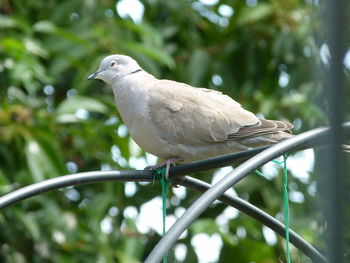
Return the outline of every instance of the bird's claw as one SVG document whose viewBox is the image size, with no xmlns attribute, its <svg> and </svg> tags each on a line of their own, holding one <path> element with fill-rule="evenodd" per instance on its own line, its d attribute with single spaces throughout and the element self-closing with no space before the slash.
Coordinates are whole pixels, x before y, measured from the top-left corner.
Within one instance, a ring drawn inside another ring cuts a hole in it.
<svg viewBox="0 0 350 263">
<path fill-rule="evenodd" d="M 143 169 L 146 170 L 155 170 L 159 168 L 165 167 L 165 179 L 167 180 L 169 177 L 169 172 L 171 165 L 175 165 L 177 161 L 178 162 L 184 161 L 180 158 L 176 157 L 174 157 L 167 159 L 167 160 L 155 165 L 148 166 Z"/>
</svg>

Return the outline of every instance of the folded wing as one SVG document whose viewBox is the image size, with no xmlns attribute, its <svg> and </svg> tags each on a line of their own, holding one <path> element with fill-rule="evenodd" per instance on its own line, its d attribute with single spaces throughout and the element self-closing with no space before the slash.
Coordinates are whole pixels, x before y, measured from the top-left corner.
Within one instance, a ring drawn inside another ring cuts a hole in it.
<svg viewBox="0 0 350 263">
<path fill-rule="evenodd" d="M 152 124 L 156 126 L 159 133 L 158 136 L 168 142 L 173 144 L 202 145 L 229 140 L 238 140 L 247 138 L 253 136 L 257 136 L 275 132 L 288 130 L 292 127 L 290 124 L 279 121 L 274 121 L 260 120 L 252 113 L 242 108 L 241 105 L 229 97 L 217 91 L 200 88 L 194 88 L 185 84 L 167 80 L 157 80 L 153 83 L 150 83 L 149 110 L 149 114 Z"/>
</svg>

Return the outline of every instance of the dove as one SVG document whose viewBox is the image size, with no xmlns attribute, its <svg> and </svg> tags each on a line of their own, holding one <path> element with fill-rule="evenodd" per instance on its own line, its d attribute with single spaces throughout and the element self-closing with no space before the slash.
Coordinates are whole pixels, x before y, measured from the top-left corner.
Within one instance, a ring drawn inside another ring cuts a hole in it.
<svg viewBox="0 0 350 263">
<path fill-rule="evenodd" d="M 144 150 L 164 160 L 158 167 L 166 165 L 167 176 L 170 165 L 179 162 L 190 162 L 277 143 L 292 136 L 291 131 L 293 125 L 285 121 L 260 119 L 251 112 L 245 109 L 237 102 L 230 97 L 218 91 L 191 86 L 184 83 L 163 79 L 158 79 L 141 68 L 137 62 L 129 56 L 116 54 L 105 57 L 101 62 L 97 71 L 89 76 L 87 80 L 98 79 L 103 81 L 112 88 L 118 110 L 133 140 Z"/>
</svg>

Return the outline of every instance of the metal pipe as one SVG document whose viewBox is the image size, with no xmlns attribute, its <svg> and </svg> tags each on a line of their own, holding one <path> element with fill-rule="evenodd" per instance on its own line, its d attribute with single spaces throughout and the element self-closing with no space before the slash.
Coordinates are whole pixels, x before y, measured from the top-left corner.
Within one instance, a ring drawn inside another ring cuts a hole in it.
<svg viewBox="0 0 350 263">
<path fill-rule="evenodd" d="M 217 199 L 235 208 L 251 217 L 264 225 L 268 227 L 277 233 L 283 238 L 285 238 L 285 226 L 280 222 L 273 217 L 263 211 L 262 210 L 238 197 L 224 193 L 224 194 Z M 316 249 L 296 233 L 292 230 L 289 230 L 290 242 L 307 256 L 311 259 L 316 262 L 326 262 L 326 258 Z M 190 177 L 186 176 L 179 180 L 178 184 L 203 192 L 207 191 L 212 185 L 209 184 L 197 179 Z"/>
<path fill-rule="evenodd" d="M 328 251 L 328 256 L 329 262 L 340 263 L 344 262 L 345 231 L 348 224 L 345 217 L 347 200 L 346 178 L 348 174 L 346 170 L 345 159 L 341 150 L 341 144 L 344 143 L 344 135 L 341 126 L 345 113 L 344 101 L 346 97 L 345 92 L 344 58 L 346 50 L 346 37 L 348 30 L 346 19 L 346 12 L 349 10 L 345 0 L 327 0 L 324 8 L 326 20 L 325 19 L 326 42 L 329 48 L 330 58 L 325 80 L 325 93 L 328 104 L 328 115 L 330 126 L 329 140 L 330 148 L 322 163 L 323 171 L 320 186 L 323 192 L 323 207 L 327 228 L 327 235 L 325 235 Z"/>
<path fill-rule="evenodd" d="M 36 195 L 53 190 L 56 190 L 65 187 L 76 185 L 86 184 L 98 182 L 115 181 L 152 181 L 152 171 L 141 171 L 137 170 L 135 171 L 102 171 L 86 172 L 52 178 L 41 182 L 30 185 L 24 187 L 7 194 L 0 197 L 0 210 L 18 202 Z"/>
<path fill-rule="evenodd" d="M 0 198 L 0 210 L 10 205 L 20 201 L 42 193 L 70 186 L 100 182 L 113 181 L 152 181 L 152 176 L 149 171 L 96 171 L 63 176 L 54 178 L 19 189 Z M 284 225 L 266 213 L 256 207 L 241 199 L 232 195 L 224 194 L 218 199 L 232 206 L 255 219 L 284 237 L 285 229 Z M 307 256 L 320 262 L 324 262 L 324 258 L 320 253 L 297 234 L 290 229 L 290 239 L 292 244 L 303 252 Z M 204 192 L 212 186 L 198 179 L 197 179 L 186 176 L 178 180 L 177 184 L 194 189 L 198 191 Z"/>
<path fill-rule="evenodd" d="M 1 197 L 0 200 L 0 210 L 10 205 L 20 201 L 42 193 L 70 186 L 100 182 L 115 181 L 152 181 L 152 175 L 150 171 L 96 171 L 63 176 L 51 179 L 22 188 Z M 285 229 L 284 225 L 266 213 L 245 201 L 235 196 L 225 194 L 218 199 L 234 207 L 250 216 L 275 231 L 283 237 L 284 237 Z M 313 259 L 317 259 L 319 262 L 323 262 L 324 257 L 314 248 L 294 232 L 290 230 L 291 243 L 306 255 Z M 212 186 L 198 179 L 185 176 L 177 181 L 177 184 L 185 186 L 203 192 Z"/>
</svg>

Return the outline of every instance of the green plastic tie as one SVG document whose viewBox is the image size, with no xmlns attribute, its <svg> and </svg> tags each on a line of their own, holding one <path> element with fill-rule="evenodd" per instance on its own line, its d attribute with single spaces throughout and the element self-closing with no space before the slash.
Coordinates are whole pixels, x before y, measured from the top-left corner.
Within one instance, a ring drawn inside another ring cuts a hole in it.
<svg viewBox="0 0 350 263">
<path fill-rule="evenodd" d="M 271 161 L 277 164 L 283 164 L 285 161 L 284 160 L 282 161 L 273 160 Z"/>
<path fill-rule="evenodd" d="M 273 162 L 277 164 L 283 164 L 283 173 L 284 177 L 283 182 L 283 204 L 284 208 L 285 228 L 285 235 L 286 253 L 287 263 L 290 263 L 291 261 L 289 243 L 289 208 L 288 187 L 288 179 L 287 164 L 287 160 L 289 156 L 288 154 L 284 154 L 283 157 L 283 161 L 272 160 L 272 163 Z M 264 176 L 265 175 L 258 170 L 255 170 L 255 173 L 260 176 Z"/>
<path fill-rule="evenodd" d="M 253 171 L 258 175 L 264 177 L 264 174 L 258 170 Z"/>
<path fill-rule="evenodd" d="M 167 196 L 169 192 L 169 189 L 171 182 L 167 177 L 166 179 L 166 168 L 164 167 L 162 167 L 154 170 L 156 171 L 155 177 L 159 179 L 161 185 L 162 199 L 162 235 L 164 236 L 166 232 L 166 206 Z M 168 261 L 168 257 L 167 252 L 163 258 L 163 263 L 167 263 Z"/>
<path fill-rule="evenodd" d="M 286 252 L 287 262 L 290 263 L 291 261 L 290 257 L 289 238 L 289 207 L 288 188 L 288 179 L 287 164 L 287 160 L 288 156 L 287 155 L 283 155 L 283 159 L 284 159 L 283 163 L 284 163 L 283 167 L 284 173 L 284 188 L 283 195 L 284 207 L 285 227 L 285 236 L 286 248 Z"/>
</svg>

